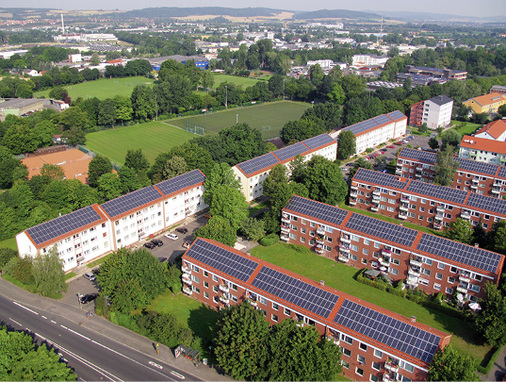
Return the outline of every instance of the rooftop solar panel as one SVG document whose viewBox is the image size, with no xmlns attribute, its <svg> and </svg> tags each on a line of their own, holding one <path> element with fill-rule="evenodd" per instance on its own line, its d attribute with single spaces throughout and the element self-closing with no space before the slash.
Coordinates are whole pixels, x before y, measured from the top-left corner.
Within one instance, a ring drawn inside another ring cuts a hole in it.
<svg viewBox="0 0 506 382">
<path fill-rule="evenodd" d="M 328 318 L 337 301 L 339 296 L 297 279 L 267 267 L 263 266 L 259 273 L 252 282 L 253 286 L 273 295 L 289 302 L 322 317 Z"/>
<path fill-rule="evenodd" d="M 154 201 L 158 199 L 162 196 L 159 191 L 154 188 L 154 186 L 150 186 L 132 192 L 109 201 L 101 205 L 101 206 L 110 217 L 113 218 L 119 215 L 129 211 L 134 210 L 146 204 Z"/>
<path fill-rule="evenodd" d="M 395 120 L 398 120 L 402 118 L 406 118 L 406 114 L 405 116 L 403 113 L 398 110 L 388 113 L 388 116 Z"/>
<path fill-rule="evenodd" d="M 258 171 L 263 170 L 280 162 L 272 153 L 268 153 L 263 155 L 249 160 L 238 164 L 237 165 L 242 171 L 248 175 Z"/>
<path fill-rule="evenodd" d="M 408 181 L 401 181 L 394 175 L 361 168 L 360 167 L 354 176 L 352 180 L 361 181 L 365 181 L 376 184 L 380 186 L 397 188 L 400 189 L 404 189 Z"/>
<path fill-rule="evenodd" d="M 374 121 L 379 125 L 385 124 L 387 123 L 391 123 L 392 121 L 392 119 L 386 115 L 384 114 L 373 118 Z"/>
<path fill-rule="evenodd" d="M 164 181 L 157 184 L 156 185 L 164 195 L 169 195 L 173 193 L 200 183 L 206 180 L 204 175 L 198 170 L 194 170 Z"/>
<path fill-rule="evenodd" d="M 466 203 L 467 206 L 475 207 L 479 208 L 499 214 L 506 215 L 506 200 L 487 196 L 474 193 L 471 193 Z"/>
<path fill-rule="evenodd" d="M 301 155 L 308 151 L 308 148 L 301 142 L 299 142 L 272 152 L 281 161 L 283 161 L 294 158 L 297 155 Z"/>
<path fill-rule="evenodd" d="M 343 128 L 342 131 L 350 131 L 354 134 L 357 135 L 361 133 L 370 129 L 378 126 L 378 124 L 372 120 L 365 120 L 367 121 L 360 122 L 356 124 Z"/>
<path fill-rule="evenodd" d="M 206 241 L 198 237 L 197 239 L 186 253 L 185 256 L 192 258 L 244 282 L 246 282 L 253 273 L 258 265 L 257 263 L 249 259 L 243 257 L 214 244 Z"/>
<path fill-rule="evenodd" d="M 506 178 L 506 166 L 500 166 L 500 167 L 498 175 L 499 177 Z"/>
<path fill-rule="evenodd" d="M 335 322 L 354 331 L 409 355 L 426 363 L 430 363 L 438 348 L 442 338 L 417 327 L 391 317 L 377 311 L 345 299 L 334 320 Z"/>
<path fill-rule="evenodd" d="M 56 238 L 92 223 L 100 221 L 103 218 L 94 210 L 92 206 L 88 206 L 75 211 L 30 228 L 26 230 L 29 235 L 37 245 Z"/>
<path fill-rule="evenodd" d="M 495 175 L 499 166 L 494 164 L 459 158 L 456 158 L 457 162 L 459 162 L 459 170 L 472 172 L 490 175 Z"/>
<path fill-rule="evenodd" d="M 351 229 L 386 240 L 406 246 L 411 246 L 414 242 L 415 239 L 418 234 L 418 231 L 392 223 L 355 213 L 354 212 L 344 227 Z"/>
<path fill-rule="evenodd" d="M 322 134 L 315 137 L 310 138 L 303 141 L 302 142 L 308 147 L 312 150 L 320 147 L 329 143 L 334 143 L 335 141 L 332 137 L 327 134 Z"/>
<path fill-rule="evenodd" d="M 434 153 L 421 150 L 417 150 L 408 148 L 403 148 L 400 152 L 398 156 L 403 158 L 410 159 L 415 161 L 419 161 L 432 164 L 436 162 L 436 154 Z"/>
<path fill-rule="evenodd" d="M 467 245 L 454 241 L 440 237 L 424 233 L 416 248 L 421 251 L 424 251 L 439 256 L 489 272 L 496 272 L 502 255 L 476 247 Z"/>
<path fill-rule="evenodd" d="M 456 203 L 463 204 L 467 196 L 468 192 L 451 188 L 427 183 L 413 180 L 407 187 L 407 191 L 412 192 L 418 193 L 428 197 L 432 197 Z"/>
<path fill-rule="evenodd" d="M 293 196 L 290 200 L 286 208 L 288 210 L 304 214 L 333 224 L 341 225 L 348 213 L 348 211 L 311 200 L 299 197 L 300 196 Z"/>
</svg>

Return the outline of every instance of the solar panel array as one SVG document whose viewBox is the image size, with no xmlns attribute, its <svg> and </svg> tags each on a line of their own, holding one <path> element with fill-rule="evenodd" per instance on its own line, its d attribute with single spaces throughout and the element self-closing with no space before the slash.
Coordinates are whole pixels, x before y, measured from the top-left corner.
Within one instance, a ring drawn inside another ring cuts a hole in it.
<svg viewBox="0 0 506 382">
<path fill-rule="evenodd" d="M 159 191 L 154 188 L 154 186 L 150 186 L 132 192 L 109 201 L 101 205 L 101 206 L 110 217 L 113 218 L 119 215 L 129 211 L 134 210 L 146 204 L 154 201 L 162 197 Z"/>
<path fill-rule="evenodd" d="M 467 206 L 475 207 L 479 208 L 496 213 L 506 215 L 506 200 L 478 194 L 474 193 L 471 193 L 466 203 Z"/>
<path fill-rule="evenodd" d="M 328 318 L 340 296 L 302 281 L 267 267 L 263 266 L 259 273 L 252 282 L 253 286 L 308 311 L 320 316 Z"/>
<path fill-rule="evenodd" d="M 68 233 L 92 223 L 97 222 L 101 220 L 101 216 L 94 210 L 92 206 L 88 206 L 38 225 L 27 229 L 29 235 L 37 245 L 41 244 L 47 241 Z"/>
<path fill-rule="evenodd" d="M 399 119 L 407 117 L 401 111 L 397 110 L 392 112 L 391 112 L 386 115 L 390 116 L 390 117 L 395 120 L 399 120 Z"/>
<path fill-rule="evenodd" d="M 290 159 L 291 159 L 297 155 L 301 155 L 309 151 L 307 147 L 301 142 L 299 142 L 275 151 L 273 153 L 280 161 L 284 161 Z"/>
<path fill-rule="evenodd" d="M 418 234 L 418 231 L 381 220 L 355 213 L 354 212 L 344 227 L 387 240 L 401 245 L 410 246 L 413 244 L 415 239 Z"/>
<path fill-rule="evenodd" d="M 330 143 L 334 143 L 335 141 L 332 137 L 327 134 L 322 134 L 315 137 L 310 138 L 303 141 L 302 142 L 308 147 L 312 150 L 327 144 Z"/>
<path fill-rule="evenodd" d="M 500 167 L 498 175 L 499 177 L 506 178 L 506 166 L 500 166 Z"/>
<path fill-rule="evenodd" d="M 238 255 L 235 253 L 222 248 L 212 243 L 210 243 L 199 238 L 197 239 L 186 253 L 185 256 L 192 258 L 218 270 L 226 274 L 236 278 L 244 282 L 246 282 L 253 273 L 258 265 L 256 262 Z"/>
<path fill-rule="evenodd" d="M 424 233 L 416 248 L 421 251 L 423 251 L 483 270 L 489 272 L 496 272 L 502 255 L 476 247 L 467 245 L 437 236 L 431 235 Z"/>
<path fill-rule="evenodd" d="M 441 338 L 438 336 L 405 322 L 398 320 L 349 300 L 345 300 L 334 319 L 335 322 L 341 325 L 390 347 L 407 354 L 426 363 L 430 363 L 438 348 Z"/>
<path fill-rule="evenodd" d="M 408 148 L 403 148 L 400 152 L 398 156 L 399 157 L 409 159 L 411 160 L 424 162 L 432 164 L 436 162 L 436 154 L 434 153 L 421 150 L 417 150 Z"/>
<path fill-rule="evenodd" d="M 388 116 L 385 114 L 378 116 L 373 118 L 374 121 L 379 125 L 380 125 L 392 122 L 392 119 Z"/>
<path fill-rule="evenodd" d="M 181 190 L 195 185 L 205 181 L 205 176 L 198 170 L 194 170 L 164 181 L 157 184 L 156 185 L 164 195 L 169 195 L 173 193 Z"/>
<path fill-rule="evenodd" d="M 413 180 L 407 187 L 407 191 L 421 194 L 430 197 L 441 199 L 452 202 L 457 203 L 463 204 L 465 200 L 468 193 L 465 191 L 437 185 L 430 184 L 425 182 L 417 181 Z"/>
<path fill-rule="evenodd" d="M 361 181 L 359 180 L 365 181 L 376 184 L 381 186 L 402 189 L 404 189 L 408 181 L 401 181 L 394 175 L 384 173 L 366 169 L 360 167 L 354 176 L 353 180 Z"/>
<path fill-rule="evenodd" d="M 487 163 L 471 160 L 466 159 L 456 158 L 457 162 L 459 162 L 459 170 L 467 171 L 485 174 L 490 175 L 494 175 L 497 173 L 498 165 Z"/>
<path fill-rule="evenodd" d="M 379 125 L 372 119 L 368 119 L 370 120 L 363 121 L 353 125 L 347 127 L 341 130 L 344 131 L 350 131 L 355 135 L 357 135 L 370 129 L 375 128 Z"/>
<path fill-rule="evenodd" d="M 348 211 L 311 200 L 299 197 L 300 196 L 293 196 L 286 207 L 286 209 L 292 211 L 310 216 L 336 225 L 341 225 L 348 213 Z"/>
<path fill-rule="evenodd" d="M 237 165 L 244 173 L 248 175 L 258 171 L 263 170 L 280 162 L 272 153 L 268 153 L 263 155 L 238 164 Z"/>
</svg>

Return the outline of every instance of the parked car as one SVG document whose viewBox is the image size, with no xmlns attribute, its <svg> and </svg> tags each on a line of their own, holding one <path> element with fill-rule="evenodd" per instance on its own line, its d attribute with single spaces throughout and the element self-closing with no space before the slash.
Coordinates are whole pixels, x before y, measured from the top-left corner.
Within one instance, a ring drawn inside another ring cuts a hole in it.
<svg viewBox="0 0 506 382">
<path fill-rule="evenodd" d="M 387 148 L 393 149 L 396 147 L 394 145 L 391 145 L 387 146 Z"/>
<path fill-rule="evenodd" d="M 165 257 L 158 257 L 159 262 L 163 263 L 164 262 L 168 259 Z"/>
<path fill-rule="evenodd" d="M 413 140 L 415 137 L 412 135 L 411 134 L 408 138 L 409 140 Z"/>
<path fill-rule="evenodd" d="M 188 229 L 184 227 L 180 227 L 175 229 L 177 230 L 175 231 L 182 233 L 182 234 L 186 234 L 188 233 Z"/>
<path fill-rule="evenodd" d="M 96 277 L 93 273 L 89 272 L 88 272 L 83 275 L 84 277 L 85 278 L 91 281 L 95 281 L 96 279 Z"/>
<path fill-rule="evenodd" d="M 152 242 L 147 242 L 144 244 L 144 248 L 145 247 L 149 249 L 153 249 L 155 246 L 156 245 Z"/>
<path fill-rule="evenodd" d="M 93 294 L 82 295 L 79 297 L 79 301 L 81 304 L 85 304 L 94 300 L 98 297 L 98 294 L 96 293 L 91 293 Z"/>
<path fill-rule="evenodd" d="M 154 245 L 155 243 L 155 246 L 162 246 L 163 244 L 162 240 L 158 239 L 154 239 L 151 241 Z"/>
<path fill-rule="evenodd" d="M 174 241 L 178 239 L 178 236 L 176 234 L 172 233 L 169 233 L 165 234 L 165 237 L 169 239 L 174 240 Z"/>
</svg>

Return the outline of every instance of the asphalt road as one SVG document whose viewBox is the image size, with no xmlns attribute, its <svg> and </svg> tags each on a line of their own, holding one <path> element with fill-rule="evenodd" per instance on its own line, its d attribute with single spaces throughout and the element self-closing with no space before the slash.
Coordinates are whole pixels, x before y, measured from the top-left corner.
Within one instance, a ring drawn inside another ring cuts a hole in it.
<svg viewBox="0 0 506 382">
<path fill-rule="evenodd" d="M 15 330 L 25 330 L 34 334 L 39 343 L 45 342 L 53 346 L 67 363 L 71 367 L 75 370 L 80 380 L 89 381 L 109 380 L 118 381 L 138 381 L 142 380 L 167 381 L 202 380 L 195 376 L 173 367 L 156 358 L 155 349 L 153 347 L 153 357 L 140 352 L 135 349 L 117 342 L 105 336 L 42 309 L 30 308 L 0 295 L 0 320 Z"/>
</svg>

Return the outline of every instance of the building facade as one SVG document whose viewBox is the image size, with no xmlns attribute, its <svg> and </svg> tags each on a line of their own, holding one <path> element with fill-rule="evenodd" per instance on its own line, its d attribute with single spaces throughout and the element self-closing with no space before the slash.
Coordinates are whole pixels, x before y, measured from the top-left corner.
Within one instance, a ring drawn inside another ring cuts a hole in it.
<svg viewBox="0 0 506 382">
<path fill-rule="evenodd" d="M 490 114 L 493 113 L 497 113 L 500 106 L 506 104 L 506 95 L 498 93 L 490 93 L 478 97 L 472 98 L 462 103 L 464 106 L 469 107 L 477 114 L 486 113 Z"/>
<path fill-rule="evenodd" d="M 295 319 L 299 326 L 310 325 L 315 327 L 322 336 L 340 346 L 342 350 L 343 373 L 351 379 L 361 381 L 399 381 L 426 380 L 429 365 L 437 350 L 446 346 L 450 340 L 449 335 L 405 317 L 325 286 L 323 281 L 319 283 L 238 251 L 215 241 L 198 238 L 183 256 L 183 292 L 214 309 L 218 309 L 240 303 L 248 303 L 265 313 L 267 323 L 274 324 L 286 319 Z"/>
<path fill-rule="evenodd" d="M 406 68 L 406 73 L 408 73 L 416 75 L 420 75 L 431 76 L 436 78 L 440 78 L 450 80 L 461 80 L 463 81 L 467 79 L 467 71 L 461 71 L 457 70 L 436 68 L 415 66 L 409 64 Z"/>
<path fill-rule="evenodd" d="M 349 204 L 355 207 L 379 213 L 382 215 L 395 218 L 422 226 L 437 229 L 447 227 L 459 217 L 476 225 L 481 222 L 486 231 L 491 230 L 494 223 L 506 219 L 506 200 L 491 197 L 467 191 L 459 190 L 449 187 L 440 186 L 412 179 L 408 179 L 361 168 L 360 168 L 351 181 Z"/>
<path fill-rule="evenodd" d="M 450 124 L 453 107 L 453 100 L 445 95 L 440 95 L 430 99 L 416 103 L 411 106 L 409 122 L 411 126 L 419 126 L 425 123 L 429 129 L 435 130 L 439 127 L 445 127 Z"/>
<path fill-rule="evenodd" d="M 472 160 L 460 158 L 455 158 L 459 165 L 455 173 L 451 187 L 461 190 L 475 192 L 480 194 L 503 199 L 506 195 L 506 167 L 498 165 L 480 162 L 476 162 Z M 403 148 L 399 153 L 397 158 L 396 175 L 406 178 L 432 183 L 436 175 L 435 164 L 436 166 L 436 153 L 406 148 Z"/>
<path fill-rule="evenodd" d="M 346 131 L 350 131 L 356 136 L 356 154 L 362 153 L 368 148 L 373 148 L 392 139 L 398 139 L 406 134 L 407 120 L 408 118 L 398 110 L 393 112 L 375 117 L 341 129 L 339 133 Z"/>
<path fill-rule="evenodd" d="M 278 164 L 282 164 L 289 169 L 288 165 L 299 155 L 306 161 L 309 161 L 313 155 L 319 155 L 333 161 L 337 158 L 337 142 L 327 134 L 323 134 L 318 136 L 311 138 L 249 160 L 238 164 L 232 167 L 234 173 L 241 185 L 241 190 L 248 202 L 263 196 L 263 182 L 268 175 L 272 167 Z"/>
<path fill-rule="evenodd" d="M 475 161 L 499 165 L 504 165 L 506 162 L 506 142 L 502 141 L 494 141 L 494 140 L 464 135 L 459 147 L 459 158 L 469 159 Z"/>
<path fill-rule="evenodd" d="M 489 139 L 499 141 L 506 141 L 506 124 L 505 120 L 497 120 L 487 124 L 475 132 L 474 137 L 478 138 Z"/>
<path fill-rule="evenodd" d="M 461 293 L 464 301 L 471 300 L 476 302 L 479 297 L 484 297 L 483 286 L 487 281 L 498 284 L 505 256 L 499 254 L 405 227 L 300 197 L 294 196 L 282 211 L 281 240 L 305 246 L 317 254 L 339 261 L 360 269 L 369 268 L 388 276 L 393 281 L 401 281 L 408 287 L 416 287 L 429 294 L 442 293 L 448 296 Z"/>
<path fill-rule="evenodd" d="M 68 271 L 112 251 L 128 246 L 159 232 L 201 211 L 207 207 L 203 199 L 205 175 L 198 170 L 194 170 L 187 173 L 145 188 L 130 193 L 104 203 L 85 207 L 36 226 L 27 229 L 15 236 L 20 256 L 35 257 L 46 253 L 55 246 L 62 261 L 64 271 Z"/>
</svg>

